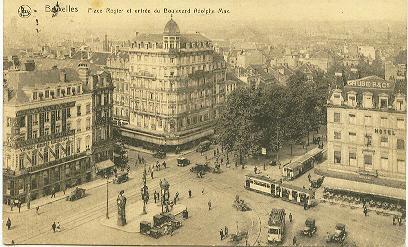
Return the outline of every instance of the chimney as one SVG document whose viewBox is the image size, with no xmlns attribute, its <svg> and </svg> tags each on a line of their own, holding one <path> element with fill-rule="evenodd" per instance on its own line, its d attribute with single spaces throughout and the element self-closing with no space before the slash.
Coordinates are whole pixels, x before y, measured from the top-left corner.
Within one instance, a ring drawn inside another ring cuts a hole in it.
<svg viewBox="0 0 408 247">
<path fill-rule="evenodd" d="M 89 68 L 87 63 L 82 63 L 78 64 L 78 69 L 79 78 L 82 82 L 83 88 L 85 88 L 89 89 L 88 81 L 89 79 Z"/>
<path fill-rule="evenodd" d="M 25 71 L 34 71 L 35 69 L 35 64 L 34 60 L 27 60 L 27 61 L 23 63 L 22 70 Z"/>
</svg>

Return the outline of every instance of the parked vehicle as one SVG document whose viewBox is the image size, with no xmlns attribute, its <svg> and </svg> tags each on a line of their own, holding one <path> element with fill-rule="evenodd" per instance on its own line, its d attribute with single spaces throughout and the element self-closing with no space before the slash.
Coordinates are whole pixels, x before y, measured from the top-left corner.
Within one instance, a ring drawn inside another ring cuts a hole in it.
<svg viewBox="0 0 408 247">
<path fill-rule="evenodd" d="M 124 182 L 128 181 L 129 177 L 128 179 L 128 173 L 126 172 L 124 173 L 122 173 L 118 175 L 113 179 L 113 183 L 116 184 L 124 183 Z"/>
<path fill-rule="evenodd" d="M 303 234 L 308 236 L 311 237 L 312 237 L 312 236 L 317 230 L 317 228 L 315 224 L 315 219 L 311 218 L 307 218 L 305 222 L 305 226 L 302 232 L 303 232 Z"/>
<path fill-rule="evenodd" d="M 160 150 L 156 152 L 153 154 L 153 156 L 154 158 L 163 159 L 166 157 L 166 152 L 162 151 L 164 150 Z"/>
<path fill-rule="evenodd" d="M 68 195 L 66 200 L 69 201 L 73 201 L 83 198 L 85 195 L 85 189 L 84 189 L 77 187 L 76 187 L 74 191 L 73 191 Z"/>
<path fill-rule="evenodd" d="M 313 188 L 320 188 L 320 186 L 321 186 L 323 182 L 325 177 L 323 176 L 321 177 L 316 180 L 310 180 L 310 186 Z"/>
<path fill-rule="evenodd" d="M 179 166 L 183 167 L 189 165 L 191 163 L 189 159 L 183 157 L 179 157 L 178 159 L 177 157 L 177 166 Z"/>
<path fill-rule="evenodd" d="M 344 224 L 338 223 L 337 225 L 336 223 L 335 231 L 333 234 L 329 234 L 327 237 L 326 242 L 336 242 L 341 243 L 345 240 L 346 236 L 346 227 Z"/>
<path fill-rule="evenodd" d="M 200 143 L 198 147 L 196 148 L 196 152 L 204 152 L 209 150 L 211 145 L 211 142 L 209 141 L 205 141 L 201 143 Z"/>
</svg>

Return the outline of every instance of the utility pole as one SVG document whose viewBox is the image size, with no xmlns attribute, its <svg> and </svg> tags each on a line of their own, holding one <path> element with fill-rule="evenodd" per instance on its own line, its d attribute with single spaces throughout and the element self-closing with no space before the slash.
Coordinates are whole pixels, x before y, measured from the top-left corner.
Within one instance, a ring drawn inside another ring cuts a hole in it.
<svg viewBox="0 0 408 247">
<path fill-rule="evenodd" d="M 108 195 L 108 186 L 109 180 L 107 176 L 106 189 L 106 219 L 109 219 L 109 213 L 108 200 L 109 196 Z"/>
</svg>

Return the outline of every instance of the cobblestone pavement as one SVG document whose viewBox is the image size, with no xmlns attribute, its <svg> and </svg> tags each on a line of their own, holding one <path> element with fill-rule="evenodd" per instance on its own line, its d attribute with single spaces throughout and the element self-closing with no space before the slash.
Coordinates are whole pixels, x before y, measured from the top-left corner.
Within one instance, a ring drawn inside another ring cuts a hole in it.
<svg viewBox="0 0 408 247">
<path fill-rule="evenodd" d="M 378 215 L 373 213 L 365 217 L 361 210 L 348 208 L 322 203 L 316 207 L 306 211 L 300 206 L 243 189 L 244 175 L 254 171 L 250 161 L 245 169 L 222 166 L 223 173 L 219 174 L 206 174 L 201 180 L 189 171 L 192 166 L 176 167 L 176 156 L 167 159 L 168 168 L 155 173 L 154 179 L 148 179 L 149 192 L 158 189 L 159 179 L 166 178 L 170 184 L 170 191 L 172 196 L 178 191 L 180 195 L 180 203 L 187 206 L 190 218 L 183 222 L 183 227 L 176 231 L 173 236 L 165 236 L 159 239 L 153 239 L 138 233 L 131 233 L 104 226 L 101 222 L 106 213 L 106 186 L 101 186 L 90 191 L 88 196 L 75 202 L 59 201 L 43 206 L 37 216 L 34 209 L 15 214 L 3 213 L 3 222 L 9 217 L 12 221 L 12 229 L 8 231 L 3 223 L 3 237 L 5 243 L 10 243 L 13 239 L 17 244 L 22 243 L 40 244 L 45 243 L 64 244 L 118 244 L 161 245 L 170 244 L 174 245 L 189 244 L 214 245 L 234 245 L 228 239 L 220 240 L 219 230 L 227 226 L 231 234 L 245 229 L 249 232 L 248 245 L 266 245 L 266 237 L 268 214 L 273 207 L 285 208 L 287 214 L 292 213 L 294 219 L 292 223 L 287 223 L 285 245 L 292 245 L 292 239 L 296 234 L 299 244 L 309 246 L 319 246 L 326 245 L 325 240 L 326 232 L 333 232 L 336 223 L 340 222 L 346 224 L 348 235 L 344 246 L 403 246 L 405 236 L 405 226 L 392 226 L 392 218 Z M 142 166 L 132 166 L 130 180 L 126 183 L 115 185 L 109 184 L 109 207 L 111 216 L 116 214 L 115 200 L 118 192 L 123 189 L 128 199 L 128 207 L 134 205 L 140 200 L 141 176 Z M 315 217 L 318 228 L 317 234 L 311 238 L 303 237 L 300 232 L 307 217 Z M 238 212 L 232 206 L 232 202 L 237 194 L 251 206 L 252 210 L 248 212 Z M 196 162 L 202 162 L 205 158 L 196 152 L 184 155 Z M 61 223 L 62 232 L 52 233 L 51 224 L 55 221 Z M 267 167 L 266 173 L 275 173 L 276 167 Z M 192 190 L 193 198 L 188 198 L 188 189 Z M 213 206 L 209 211 L 207 204 L 210 199 Z M 147 162 L 153 164 L 156 160 L 149 157 Z M 130 152 L 131 161 L 136 156 L 135 152 Z M 302 176 L 299 181 L 303 181 L 305 176 Z M 245 246 L 245 241 L 240 243 Z M 211 156 L 212 150 L 207 156 Z"/>
</svg>

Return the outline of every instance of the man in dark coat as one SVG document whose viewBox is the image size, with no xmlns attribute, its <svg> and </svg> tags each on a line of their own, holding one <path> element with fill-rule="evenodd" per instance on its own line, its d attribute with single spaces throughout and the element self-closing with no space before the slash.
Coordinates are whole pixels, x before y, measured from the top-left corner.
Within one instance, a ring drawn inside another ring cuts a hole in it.
<svg viewBox="0 0 408 247">
<path fill-rule="evenodd" d="M 56 229 L 56 224 L 57 223 L 53 222 L 52 227 L 53 232 L 55 233 Z"/>
<path fill-rule="evenodd" d="M 10 218 L 8 218 L 6 224 L 8 230 L 10 230 L 11 226 L 11 222 Z"/>
</svg>

